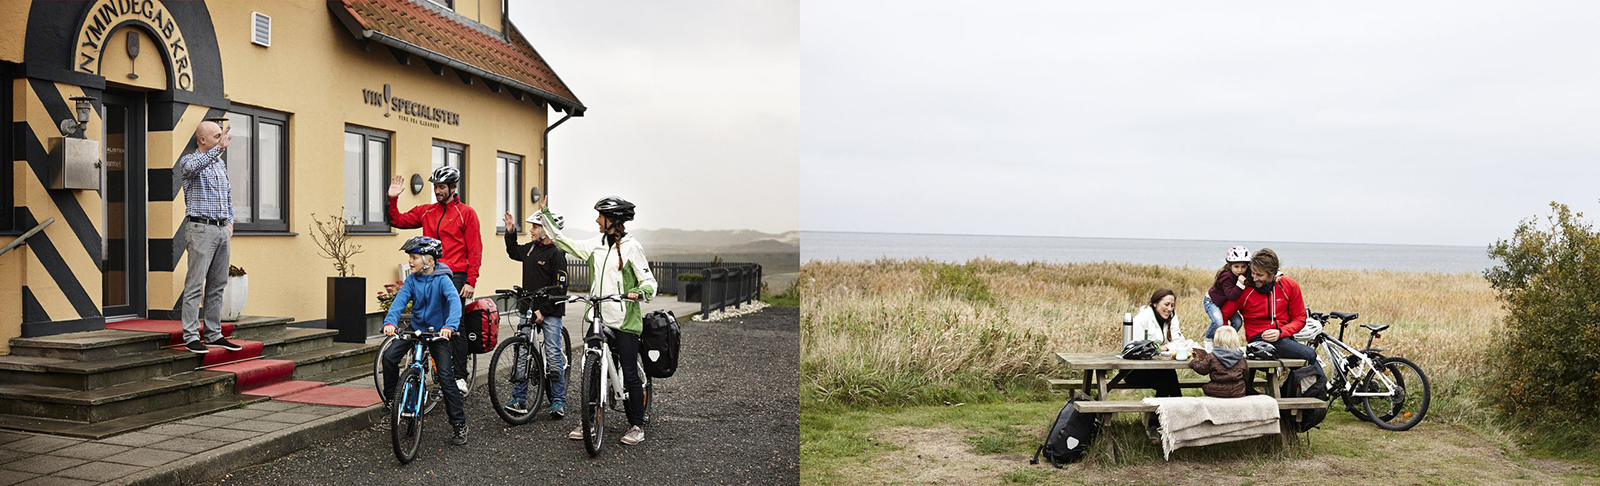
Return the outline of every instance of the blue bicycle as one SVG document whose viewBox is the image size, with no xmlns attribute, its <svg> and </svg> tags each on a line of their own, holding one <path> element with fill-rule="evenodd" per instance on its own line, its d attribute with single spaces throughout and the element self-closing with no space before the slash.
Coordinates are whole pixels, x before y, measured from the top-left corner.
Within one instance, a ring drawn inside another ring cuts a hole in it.
<svg viewBox="0 0 1600 486">
<path fill-rule="evenodd" d="M 433 373 L 430 364 L 427 342 L 447 340 L 433 332 L 407 331 L 395 336 L 396 340 L 410 342 L 413 346 L 410 363 L 401 373 L 397 385 L 397 403 L 391 407 L 390 428 L 394 454 L 403 464 L 411 462 L 415 458 L 421 439 L 424 415 L 434 405 L 438 398 L 429 393 L 425 377 Z"/>
</svg>

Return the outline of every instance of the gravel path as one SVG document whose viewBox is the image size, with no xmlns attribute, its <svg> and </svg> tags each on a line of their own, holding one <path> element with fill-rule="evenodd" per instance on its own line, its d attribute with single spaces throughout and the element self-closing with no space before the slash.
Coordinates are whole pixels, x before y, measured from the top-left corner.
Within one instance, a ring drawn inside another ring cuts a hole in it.
<svg viewBox="0 0 1600 486">
<path fill-rule="evenodd" d="M 579 421 L 575 414 L 557 422 L 543 419 L 510 428 L 491 410 L 485 389 L 479 389 L 466 401 L 470 441 L 464 446 L 449 446 L 449 426 L 441 407 L 428 416 L 418 459 L 403 467 L 393 456 L 386 426 L 379 426 L 320 443 L 274 462 L 236 471 L 214 485 L 430 484 L 635 484 L 647 481 L 656 484 L 798 484 L 799 452 L 798 410 L 799 308 L 773 307 L 751 315 L 716 323 L 681 321 L 684 331 L 683 356 L 676 376 L 656 382 L 658 402 L 654 405 L 645 443 L 629 447 L 616 442 L 625 430 L 626 418 L 621 412 L 606 414 L 606 446 L 598 458 L 589 458 L 581 443 L 564 437 Z M 577 401 L 576 383 L 569 385 L 569 404 Z"/>
</svg>

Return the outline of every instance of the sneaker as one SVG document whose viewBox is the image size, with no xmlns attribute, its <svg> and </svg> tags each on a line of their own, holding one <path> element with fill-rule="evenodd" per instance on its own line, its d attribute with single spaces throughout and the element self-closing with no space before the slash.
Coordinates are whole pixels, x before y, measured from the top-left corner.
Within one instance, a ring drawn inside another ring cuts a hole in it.
<svg viewBox="0 0 1600 486">
<path fill-rule="evenodd" d="M 561 420 L 565 415 L 563 402 L 552 402 L 550 410 L 550 416 L 552 420 Z"/>
<path fill-rule="evenodd" d="M 210 350 L 203 344 L 197 340 L 187 341 L 184 347 L 189 351 L 198 354 L 207 354 Z"/>
<path fill-rule="evenodd" d="M 466 437 L 467 433 L 467 424 L 463 423 L 464 424 L 458 424 L 453 426 L 453 436 L 449 443 L 455 445 L 464 445 L 467 441 Z"/>
<path fill-rule="evenodd" d="M 469 393 L 469 387 L 465 379 L 456 379 L 456 385 L 463 395 Z"/>
<path fill-rule="evenodd" d="M 242 350 L 242 346 L 229 341 L 226 338 L 220 337 L 218 339 L 206 344 L 213 346 L 217 346 L 232 351 L 238 351 Z"/>
<path fill-rule="evenodd" d="M 504 409 L 509 412 L 516 414 L 524 414 L 528 412 L 526 402 L 524 399 L 518 398 L 511 401 L 504 406 Z"/>
<path fill-rule="evenodd" d="M 570 432 L 567 437 L 573 440 L 583 440 L 584 436 L 584 433 L 582 424 L 580 424 Z"/>
<path fill-rule="evenodd" d="M 621 443 L 627 445 L 636 445 L 644 440 L 644 432 L 640 426 L 633 426 L 624 434 L 620 440 Z"/>
</svg>

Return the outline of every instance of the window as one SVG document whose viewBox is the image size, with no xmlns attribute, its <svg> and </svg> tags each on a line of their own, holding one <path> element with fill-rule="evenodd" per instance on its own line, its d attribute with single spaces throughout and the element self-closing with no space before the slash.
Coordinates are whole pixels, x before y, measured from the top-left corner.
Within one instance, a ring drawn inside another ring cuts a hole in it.
<svg viewBox="0 0 1600 486">
<path fill-rule="evenodd" d="M 227 116 L 233 140 L 226 154 L 229 181 L 232 188 L 232 201 L 237 231 L 288 232 L 288 144 L 286 115 L 268 111 L 235 105 Z"/>
<path fill-rule="evenodd" d="M 389 232 L 386 218 L 388 181 L 390 166 L 390 137 L 389 133 L 347 125 L 345 136 L 345 186 L 344 215 L 350 232 Z"/>
<path fill-rule="evenodd" d="M 462 203 L 467 203 L 467 172 L 464 166 L 464 154 L 465 146 L 440 140 L 434 140 L 432 150 L 432 165 L 430 171 L 446 165 L 456 168 L 461 173 L 461 179 L 456 187 Z"/>
<path fill-rule="evenodd" d="M 8 231 L 16 229 L 17 224 L 14 220 L 13 171 L 9 165 L 0 171 L 0 231 Z M 10 121 L 9 117 L 12 112 L 11 103 L 13 80 L 9 77 L 0 77 L 0 85 L 5 88 L 0 90 L 0 114 L 6 114 L 4 120 Z M 12 131 L 12 123 L 8 122 L 0 126 L 0 154 L 4 154 L 7 160 L 11 159 L 14 153 L 11 146 L 13 136 Z"/>
<path fill-rule="evenodd" d="M 521 164 L 522 158 L 516 155 L 501 153 L 497 155 L 496 172 L 496 209 L 497 233 L 506 233 L 503 218 L 498 216 L 510 211 L 518 222 L 523 219 L 521 198 L 523 193 Z M 519 228 L 511 228 L 515 231 Z"/>
<path fill-rule="evenodd" d="M 430 2 L 445 8 L 453 10 L 453 0 L 429 0 Z"/>
</svg>

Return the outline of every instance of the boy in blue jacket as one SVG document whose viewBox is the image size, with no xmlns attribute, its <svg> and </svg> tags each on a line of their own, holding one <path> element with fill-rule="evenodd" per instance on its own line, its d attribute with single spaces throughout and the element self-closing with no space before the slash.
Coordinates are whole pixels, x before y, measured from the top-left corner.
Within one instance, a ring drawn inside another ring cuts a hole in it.
<svg viewBox="0 0 1600 486">
<path fill-rule="evenodd" d="M 388 336 L 396 335 L 397 321 L 409 302 L 413 308 L 411 325 L 414 331 L 436 332 L 445 340 L 426 342 L 436 366 L 437 383 L 448 385 L 441 386 L 449 420 L 455 432 L 450 443 L 458 445 L 465 444 L 467 429 L 461 390 L 453 385 L 450 337 L 458 328 L 461 317 L 460 298 L 451 279 L 452 272 L 449 267 L 437 261 L 442 252 L 440 240 L 419 235 L 407 241 L 400 249 L 409 255 L 410 274 L 397 293 L 384 320 L 383 333 Z M 412 351 L 412 347 L 402 341 L 386 348 L 383 357 L 384 398 L 392 404 L 399 360 Z"/>
</svg>

